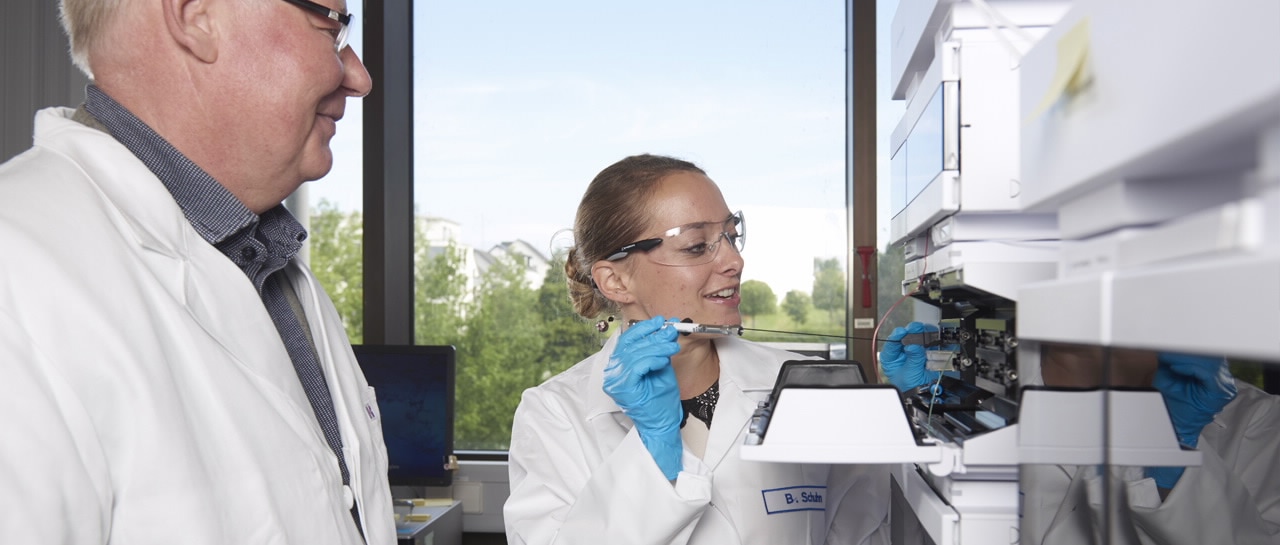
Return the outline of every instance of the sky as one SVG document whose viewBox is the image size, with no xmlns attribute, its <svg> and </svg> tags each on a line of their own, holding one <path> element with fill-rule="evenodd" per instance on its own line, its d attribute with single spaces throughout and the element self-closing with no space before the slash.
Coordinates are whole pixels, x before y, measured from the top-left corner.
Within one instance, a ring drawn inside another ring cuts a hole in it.
<svg viewBox="0 0 1280 545">
<path fill-rule="evenodd" d="M 636 152 L 667 154 L 696 162 L 719 185 L 731 209 L 743 209 L 749 226 L 743 278 L 766 281 L 779 297 L 791 290 L 811 291 L 813 258 L 843 257 L 845 249 L 844 1 L 840 0 L 766 2 L 753 0 L 651 1 L 640 3 L 554 0 L 537 3 L 414 2 L 414 102 L 415 198 L 416 214 L 446 218 L 462 225 L 462 243 L 482 250 L 519 238 L 546 252 L 563 246 L 579 200 L 589 181 L 605 166 Z M 335 167 L 327 177 L 306 185 L 312 203 L 324 199 L 345 210 L 360 209 L 360 164 L 362 108 L 353 98 L 333 142 Z M 887 135 L 901 114 L 901 103 L 888 101 L 887 76 L 877 80 L 879 133 Z M 879 40 L 885 44 L 895 1 L 879 1 Z M 879 239 L 888 239 L 886 191 L 881 191 Z M 879 144 L 881 179 L 888 179 L 885 138 Z M 357 22 L 351 39 L 358 53 L 364 38 Z M 877 61 L 887 73 L 887 46 L 880 46 Z"/>
</svg>

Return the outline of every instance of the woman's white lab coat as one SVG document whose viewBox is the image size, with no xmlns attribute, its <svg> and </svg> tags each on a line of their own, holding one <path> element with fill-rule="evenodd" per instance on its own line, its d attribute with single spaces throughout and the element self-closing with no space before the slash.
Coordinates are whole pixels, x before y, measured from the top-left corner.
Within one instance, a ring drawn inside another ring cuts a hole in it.
<svg viewBox="0 0 1280 545">
<path fill-rule="evenodd" d="M 350 505 L 358 505 L 368 543 L 393 544 L 395 537 L 386 459 L 375 399 L 356 364 L 338 314 L 312 275 L 296 262 L 286 267 L 308 319 L 334 402 L 352 484 L 344 489 L 336 459 L 327 445 L 278 333 L 247 276 L 194 231 L 169 193 L 142 163 L 108 134 L 70 120 L 71 110 L 49 109 L 37 113 L 34 148 L 0 167 L 0 422 L 0 543 L 149 544 L 354 544 L 364 542 L 351 522 Z"/>
<path fill-rule="evenodd" d="M 631 421 L 602 389 L 603 370 L 618 338 L 615 333 L 598 353 L 539 386 L 526 390 L 515 414 L 510 451 L 510 496 L 503 511 L 510 544 L 753 544 L 888 543 L 889 473 L 883 466 L 764 463 L 741 460 L 738 452 L 757 401 L 766 399 L 782 363 L 799 356 L 736 338 L 715 340 L 720 361 L 719 398 L 702 460 L 685 449 L 683 470 L 673 484 L 665 478 L 635 432 Z M 855 415 L 832 415 L 833 419 L 851 418 Z"/>
<path fill-rule="evenodd" d="M 1161 500 L 1155 484 L 1139 467 L 1112 467 L 1111 472 L 1113 510 L 1109 509 L 1112 531 L 1108 543 L 1130 545 L 1275 545 L 1280 543 L 1280 464 L 1276 460 L 1280 452 L 1280 397 L 1268 394 L 1248 384 L 1236 380 L 1238 395 L 1202 432 L 1197 448 L 1203 453 L 1202 466 L 1188 467 L 1166 499 Z M 1070 545 L 1102 541 L 1102 479 L 1095 467 L 1023 465 L 1021 481 L 1024 497 L 1024 515 L 1021 529 L 1022 543 L 1033 545 Z"/>
</svg>

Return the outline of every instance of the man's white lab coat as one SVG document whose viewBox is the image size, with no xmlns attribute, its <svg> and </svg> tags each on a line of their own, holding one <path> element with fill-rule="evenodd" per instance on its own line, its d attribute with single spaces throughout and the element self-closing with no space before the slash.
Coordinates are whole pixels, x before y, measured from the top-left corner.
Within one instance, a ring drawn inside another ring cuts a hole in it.
<svg viewBox="0 0 1280 545">
<path fill-rule="evenodd" d="M 364 542 L 351 522 L 350 505 L 358 506 L 368 543 L 391 545 L 395 540 L 386 458 L 376 401 L 356 364 L 337 311 L 309 271 L 294 261 L 285 269 L 305 311 L 334 403 L 352 485 L 343 487 L 337 461 L 327 444 L 275 326 L 246 274 L 195 232 L 168 191 L 146 167 L 110 135 L 71 120 L 71 109 L 48 109 L 37 113 L 34 147 L 0 167 L 0 447 L 0 543 L 227 544 L 352 544 Z"/>
</svg>

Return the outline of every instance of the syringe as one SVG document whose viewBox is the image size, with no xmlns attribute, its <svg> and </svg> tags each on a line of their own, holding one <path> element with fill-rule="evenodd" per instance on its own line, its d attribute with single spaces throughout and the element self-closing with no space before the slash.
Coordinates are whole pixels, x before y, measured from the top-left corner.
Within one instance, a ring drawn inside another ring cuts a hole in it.
<svg viewBox="0 0 1280 545">
<path fill-rule="evenodd" d="M 672 327 L 682 334 L 702 333 L 726 335 L 736 335 L 741 336 L 745 329 L 739 325 L 714 325 L 685 322 L 668 321 L 664 323 L 664 326 Z M 630 320 L 627 325 L 634 325 L 639 320 Z"/>
<path fill-rule="evenodd" d="M 668 322 L 664 324 L 673 327 L 678 331 L 682 333 L 706 333 L 726 335 L 736 335 L 741 336 L 744 330 L 742 326 L 720 325 L 713 325 L 693 323 L 677 322 Z"/>
</svg>

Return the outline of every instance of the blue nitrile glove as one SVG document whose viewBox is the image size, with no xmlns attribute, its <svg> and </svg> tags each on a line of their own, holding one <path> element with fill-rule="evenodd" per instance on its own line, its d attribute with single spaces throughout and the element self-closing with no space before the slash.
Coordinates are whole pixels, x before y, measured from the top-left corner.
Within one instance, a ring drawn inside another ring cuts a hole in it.
<svg viewBox="0 0 1280 545">
<path fill-rule="evenodd" d="M 1162 394 L 1176 435 L 1180 444 L 1193 448 L 1197 446 L 1201 431 L 1237 394 L 1237 389 L 1225 359 L 1220 358 L 1168 353 L 1158 355 L 1158 367 L 1153 384 Z M 1155 480 L 1158 487 L 1172 490 L 1184 472 L 1185 467 L 1149 467 L 1145 473 Z"/>
<path fill-rule="evenodd" d="M 1158 488 L 1172 490 L 1185 472 L 1185 467 L 1179 466 L 1164 466 L 1162 467 L 1149 467 L 1145 468 L 1145 475 L 1154 480 Z"/>
<path fill-rule="evenodd" d="M 620 334 L 616 346 L 604 371 L 603 389 L 633 421 L 642 441 L 668 480 L 674 480 L 682 467 L 682 444 L 680 429 L 683 412 L 676 375 L 669 359 L 681 350 L 676 340 L 678 333 L 673 327 L 662 327 L 665 320 L 661 315 L 633 324 Z"/>
<path fill-rule="evenodd" d="M 912 322 L 905 327 L 896 327 L 888 337 L 880 353 L 880 361 L 885 375 L 891 383 L 901 391 L 906 391 L 936 381 L 941 373 L 927 369 L 926 347 L 919 344 L 902 345 L 901 339 L 909 334 L 913 334 L 938 331 L 937 327 L 917 322 Z"/>
<path fill-rule="evenodd" d="M 1220 357 L 1209 357 L 1167 353 L 1158 355 L 1158 366 L 1153 384 L 1162 394 L 1180 444 L 1193 448 L 1197 446 L 1199 436 L 1204 427 L 1237 395 L 1237 389 L 1225 359 Z"/>
</svg>

